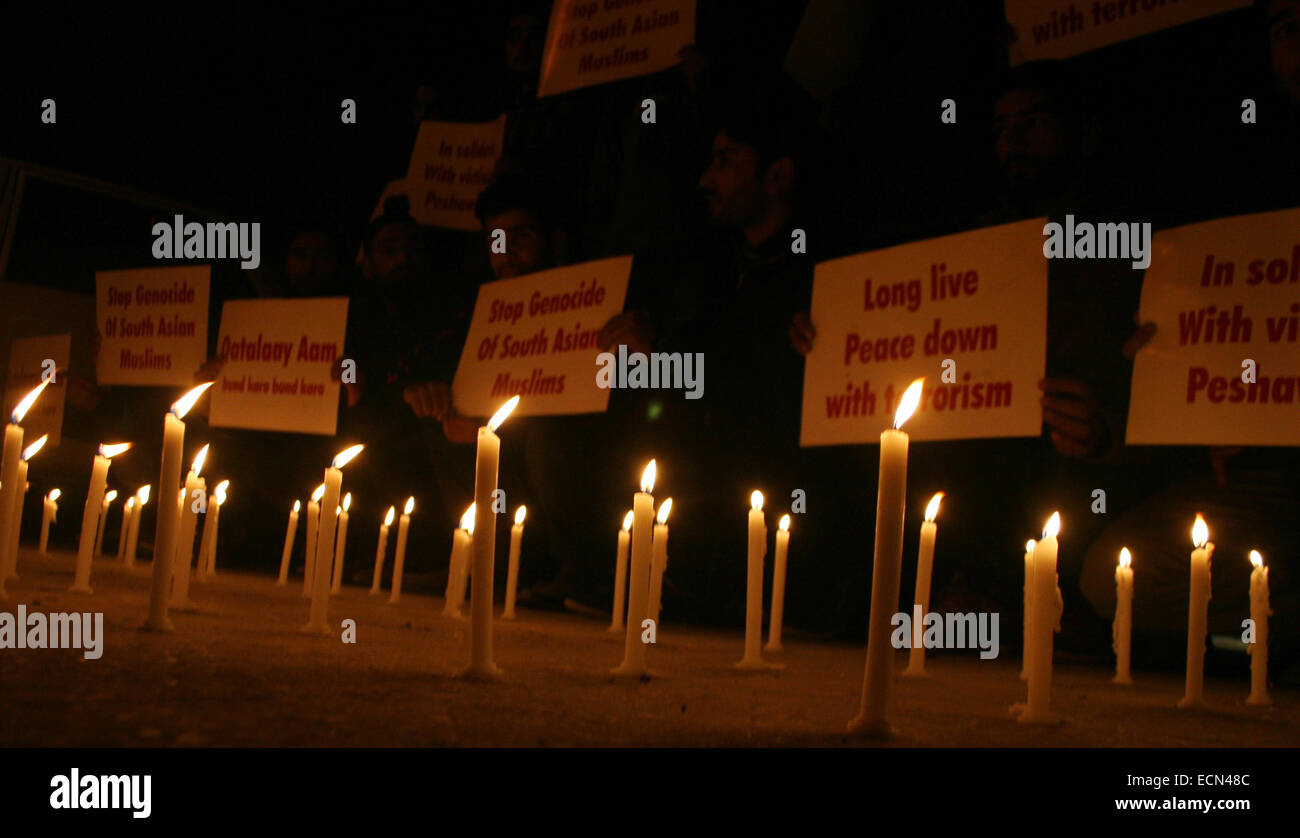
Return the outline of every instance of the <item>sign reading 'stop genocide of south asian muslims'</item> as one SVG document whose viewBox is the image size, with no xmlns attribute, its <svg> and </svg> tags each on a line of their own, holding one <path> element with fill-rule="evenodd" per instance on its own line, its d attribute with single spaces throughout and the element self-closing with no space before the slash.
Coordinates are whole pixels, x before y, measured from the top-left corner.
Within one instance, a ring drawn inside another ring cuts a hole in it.
<svg viewBox="0 0 1300 838">
<path fill-rule="evenodd" d="M 541 71 L 539 98 L 584 87 L 661 71 L 678 63 L 680 50 L 694 41 L 696 0 L 555 0 L 551 13 Z"/>
<path fill-rule="evenodd" d="M 8 373 L 5 384 L 3 405 L 9 410 L 34 387 L 47 378 L 51 380 L 40 397 L 28 412 L 23 422 L 27 440 L 34 440 L 44 434 L 50 435 L 46 445 L 57 446 L 60 442 L 66 392 L 66 376 L 71 356 L 71 334 L 60 334 L 14 339 L 11 344 Z M 8 422 L 8 415 L 0 412 L 0 420 Z"/>
<path fill-rule="evenodd" d="M 1032 60 L 1066 58 L 1173 26 L 1251 5 L 1251 0 L 1064 0 L 1005 0 L 1006 18 L 1016 34 L 1010 48 L 1014 64 Z"/>
<path fill-rule="evenodd" d="M 1141 322 L 1155 322 L 1158 331 L 1135 358 L 1127 437 L 1131 444 L 1300 445 L 1300 209 L 1232 217 L 1159 232 L 1154 238 L 1152 262 L 1145 275 L 1139 315 Z"/>
<path fill-rule="evenodd" d="M 602 413 L 608 407 L 609 389 L 598 386 L 598 333 L 610 318 L 622 311 L 633 257 L 620 256 L 488 283 L 480 287 L 470 328 L 452 386 L 454 406 L 463 416 L 488 417 L 512 396 L 522 395 L 518 410 L 523 415 Z"/>
<path fill-rule="evenodd" d="M 1037 382 L 1044 376 L 1046 356 L 1047 261 L 1042 252 L 1044 218 L 931 239 L 820 263 L 816 265 L 810 314 L 817 336 L 805 365 L 801 446 L 878 442 L 880 432 L 891 426 L 899 397 L 914 378 L 925 378 L 921 405 L 905 428 L 914 441 L 1039 435 L 1042 426 Z"/>
<path fill-rule="evenodd" d="M 506 117 L 504 115 L 493 121 L 482 123 L 461 123 L 430 121 L 421 122 L 408 168 L 405 187 L 397 189 L 409 195 L 411 214 L 416 221 L 435 227 L 475 231 L 481 228 L 474 211 L 477 196 L 492 177 L 496 161 L 501 154 Z"/>
<path fill-rule="evenodd" d="M 206 360 L 210 267 L 202 265 L 97 272 L 97 329 L 100 341 L 96 365 L 98 383 L 102 385 L 193 386 L 194 374 Z"/>
<path fill-rule="evenodd" d="M 224 303 L 217 351 L 226 361 L 211 391 L 210 424 L 214 426 L 324 434 L 333 435 L 336 431 L 340 383 L 331 379 L 331 366 L 342 359 L 348 306 L 348 298 L 233 300 Z"/>
</svg>

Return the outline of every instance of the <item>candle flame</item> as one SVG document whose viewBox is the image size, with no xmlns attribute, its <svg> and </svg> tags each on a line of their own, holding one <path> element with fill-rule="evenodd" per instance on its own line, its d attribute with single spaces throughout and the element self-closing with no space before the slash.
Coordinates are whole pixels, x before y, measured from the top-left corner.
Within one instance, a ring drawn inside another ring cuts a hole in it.
<svg viewBox="0 0 1300 838">
<path fill-rule="evenodd" d="M 214 382 L 206 382 L 190 390 L 173 404 L 170 409 L 173 414 L 179 419 L 183 419 L 192 408 L 197 401 Z"/>
<path fill-rule="evenodd" d="M 415 500 L 413 496 L 409 496 L 404 506 L 403 515 L 410 515 L 412 512 L 415 504 Z"/>
<path fill-rule="evenodd" d="M 523 524 L 527 514 L 527 507 L 521 504 L 516 511 L 514 519 L 516 525 L 521 525 Z"/>
<path fill-rule="evenodd" d="M 652 459 L 645 468 L 642 475 L 640 484 L 642 493 L 652 493 L 656 479 L 657 473 L 657 467 L 656 460 Z"/>
<path fill-rule="evenodd" d="M 20 423 L 49 382 L 49 379 L 45 379 L 18 402 L 11 414 L 11 420 L 15 425 Z"/>
<path fill-rule="evenodd" d="M 672 498 L 667 498 L 661 505 L 657 514 L 657 522 L 661 525 L 666 525 L 673 503 Z"/>
<path fill-rule="evenodd" d="M 41 450 L 48 440 L 48 434 L 44 434 L 24 450 L 21 456 L 24 461 L 28 461 L 37 453 Z"/>
<path fill-rule="evenodd" d="M 192 464 L 191 471 L 196 478 L 200 475 L 211 444 L 205 444 L 196 455 Z"/>
<path fill-rule="evenodd" d="M 101 444 L 98 451 L 99 455 L 107 458 L 111 458 L 119 454 L 124 452 L 132 447 L 132 443 L 105 444 Z"/>
<path fill-rule="evenodd" d="M 1207 543 L 1209 539 L 1209 533 L 1208 526 L 1200 513 L 1197 513 L 1195 521 L 1192 530 L 1192 538 L 1195 548 L 1203 548 Z"/>
<path fill-rule="evenodd" d="M 311 501 L 317 503 L 322 499 L 325 492 L 325 484 L 321 483 L 311 495 Z"/>
<path fill-rule="evenodd" d="M 488 422 L 487 427 L 490 432 L 495 432 L 514 410 L 520 401 L 520 396 L 516 395 L 506 402 L 492 417 Z"/>
<path fill-rule="evenodd" d="M 474 531 L 476 520 L 476 503 L 472 503 L 467 509 L 460 520 L 460 528 L 472 535 Z"/>
<path fill-rule="evenodd" d="M 788 531 L 790 526 L 790 518 L 789 514 L 784 514 L 781 518 L 778 526 L 781 531 Z"/>
<path fill-rule="evenodd" d="M 1131 566 L 1132 556 L 1127 547 L 1121 549 L 1119 556 L 1119 566 L 1126 569 Z"/>
<path fill-rule="evenodd" d="M 1055 538 L 1060 533 L 1061 523 L 1059 512 L 1054 512 L 1045 525 L 1043 532 L 1043 538 Z"/>
<path fill-rule="evenodd" d="M 296 499 L 291 510 L 295 513 L 300 512 L 301 508 L 301 504 L 300 500 Z"/>
<path fill-rule="evenodd" d="M 1026 543 L 1025 548 L 1025 553 L 1032 554 L 1036 546 L 1036 541 L 1032 539 L 1028 539 Z"/>
<path fill-rule="evenodd" d="M 50 501 L 56 501 L 61 495 L 61 491 L 59 488 L 55 488 L 50 491 L 48 497 Z"/>
<path fill-rule="evenodd" d="M 918 378 L 912 382 L 904 392 L 901 398 L 895 414 L 893 427 L 900 430 L 902 426 L 913 414 L 920 403 L 924 378 Z"/>
<path fill-rule="evenodd" d="M 215 491 L 216 500 L 218 505 L 222 505 L 226 502 L 228 489 L 230 481 L 227 479 L 221 482 L 216 486 Z"/>
<path fill-rule="evenodd" d="M 758 511 L 762 511 L 764 500 L 763 494 L 758 490 L 754 490 L 751 495 L 751 509 Z"/>
<path fill-rule="evenodd" d="M 142 505 L 147 504 L 150 497 L 151 489 L 151 484 L 146 484 L 139 489 L 136 496 L 138 497 Z"/>
<path fill-rule="evenodd" d="M 341 515 L 343 511 L 341 507 L 341 506 L 336 505 L 336 516 L 341 516 Z"/>
<path fill-rule="evenodd" d="M 941 501 L 946 494 L 943 492 L 938 492 L 932 498 L 926 508 L 924 519 L 927 522 L 932 522 L 936 519 L 939 509 Z"/>
<path fill-rule="evenodd" d="M 395 506 L 390 506 L 384 519 L 383 526 L 387 527 L 392 524 L 396 514 Z"/>
<path fill-rule="evenodd" d="M 133 509 L 136 500 L 134 496 L 127 497 L 127 500 L 125 506 L 126 510 L 130 510 Z"/>
<path fill-rule="evenodd" d="M 338 469 L 342 468 L 359 454 L 360 454 L 364 447 L 363 445 L 357 444 L 341 451 L 332 461 L 332 467 Z"/>
<path fill-rule="evenodd" d="M 628 510 L 624 518 L 622 526 L 622 531 L 630 531 L 634 521 L 634 513 L 632 510 Z"/>
<path fill-rule="evenodd" d="M 104 504 L 110 504 L 117 498 L 118 494 L 118 490 L 110 490 L 104 497 Z"/>
<path fill-rule="evenodd" d="M 350 510 L 350 508 L 352 501 L 352 496 L 351 492 L 347 492 L 345 496 L 342 503 L 342 510 L 346 512 Z"/>
<path fill-rule="evenodd" d="M 1259 551 L 1252 549 L 1249 554 L 1250 561 L 1254 567 L 1259 568 L 1263 566 L 1263 559 Z"/>
</svg>

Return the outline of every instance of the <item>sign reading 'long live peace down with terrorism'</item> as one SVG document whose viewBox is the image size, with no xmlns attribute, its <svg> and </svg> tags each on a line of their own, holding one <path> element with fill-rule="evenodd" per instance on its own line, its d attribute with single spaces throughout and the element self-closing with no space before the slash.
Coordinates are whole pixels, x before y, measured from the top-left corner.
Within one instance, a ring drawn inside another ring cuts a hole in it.
<svg viewBox="0 0 1300 838">
<path fill-rule="evenodd" d="M 603 325 L 623 308 L 632 261 L 631 255 L 604 259 L 485 284 L 479 290 L 472 322 L 453 384 L 454 407 L 461 415 L 489 417 L 504 401 L 517 394 L 523 396 L 517 411 L 524 415 L 574 414 L 604 412 L 608 405 L 609 390 L 597 386 L 597 337 Z"/>
<path fill-rule="evenodd" d="M 1044 218 L 933 239 L 819 263 L 815 273 L 810 317 L 818 335 L 805 367 L 801 446 L 877 442 L 881 431 L 891 426 L 898 399 L 913 379 L 925 377 L 922 403 L 905 427 L 914 441 L 1038 435 L 1042 424 L 1037 383 L 1044 375 L 1046 355 L 1047 262 L 1042 252 Z"/>
<path fill-rule="evenodd" d="M 412 216 L 421 223 L 437 227 L 465 230 L 479 230 L 481 226 L 474 212 L 477 196 L 492 177 L 496 160 L 501 154 L 505 123 L 504 115 L 493 121 L 484 123 L 421 122 L 409 164 L 404 191 L 409 195 Z"/>
<path fill-rule="evenodd" d="M 544 53 L 538 95 L 544 97 L 587 86 L 658 72 L 678 63 L 680 50 L 694 41 L 696 0 L 556 0 L 552 9 Z"/>
<path fill-rule="evenodd" d="M 1013 64 L 1025 60 L 1065 58 L 1197 19 L 1249 6 L 1252 0 L 1006 0 L 1006 18 L 1016 34 L 1012 47 Z"/>
<path fill-rule="evenodd" d="M 326 434 L 336 433 L 340 383 L 331 379 L 331 365 L 342 358 L 348 307 L 348 298 L 318 298 L 314 299 L 269 299 L 226 302 L 223 307 L 217 352 L 226 360 L 211 391 L 210 425 L 216 426 Z"/>
<path fill-rule="evenodd" d="M 1136 444 L 1300 445 L 1300 209 L 1227 218 L 1163 231 L 1154 237 L 1152 265 L 1145 274 L 1140 310 L 1140 321 L 1156 323 L 1157 333 L 1135 358 L 1127 441 Z"/>
<path fill-rule="evenodd" d="M 202 265 L 97 272 L 97 327 L 100 343 L 97 359 L 97 378 L 100 385 L 192 386 L 195 373 L 205 361 L 210 277 L 210 266 Z"/>
</svg>

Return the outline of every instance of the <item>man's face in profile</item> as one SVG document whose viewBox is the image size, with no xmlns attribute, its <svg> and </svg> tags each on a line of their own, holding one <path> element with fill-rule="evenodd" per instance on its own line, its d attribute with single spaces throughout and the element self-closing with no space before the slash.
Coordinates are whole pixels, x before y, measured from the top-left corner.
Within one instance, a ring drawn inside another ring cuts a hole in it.
<svg viewBox="0 0 1300 838">
<path fill-rule="evenodd" d="M 705 194 L 712 217 L 716 222 L 730 227 L 743 228 L 762 219 L 765 196 L 758 169 L 759 159 L 756 149 L 730 138 L 722 130 L 715 134 L 710 164 L 701 177 L 700 185 Z"/>
<path fill-rule="evenodd" d="M 410 284 L 426 276 L 429 261 L 427 245 L 421 230 L 413 222 L 395 222 L 384 225 L 373 239 L 366 259 L 367 277 L 385 288 Z"/>
<path fill-rule="evenodd" d="M 484 227 L 489 247 L 489 258 L 494 275 L 499 279 L 516 277 L 553 267 L 555 261 L 553 244 L 531 211 L 520 209 L 513 209 L 485 219 Z M 502 229 L 506 235 L 506 253 L 491 252 L 492 230 Z"/>
<path fill-rule="evenodd" d="M 1271 66 L 1280 93 L 1294 106 L 1300 108 L 1300 0 L 1270 0 L 1267 13 Z"/>
<path fill-rule="evenodd" d="M 1028 90 L 1007 92 L 1000 97 L 995 105 L 996 151 L 999 164 L 1008 185 L 1014 190 L 1038 190 L 1050 185 L 1068 166 L 1077 164 L 1079 143 L 1075 130 L 1053 105 L 1045 93 Z"/>
</svg>

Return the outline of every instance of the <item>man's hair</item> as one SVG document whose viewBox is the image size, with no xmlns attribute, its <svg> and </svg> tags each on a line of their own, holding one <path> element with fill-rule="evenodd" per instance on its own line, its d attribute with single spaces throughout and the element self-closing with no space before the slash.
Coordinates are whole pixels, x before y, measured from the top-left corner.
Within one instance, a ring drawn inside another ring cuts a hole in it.
<svg viewBox="0 0 1300 838">
<path fill-rule="evenodd" d="M 366 254 L 369 255 L 375 238 L 383 229 L 391 224 L 407 224 L 418 227 L 418 224 L 411 215 L 409 198 L 404 195 L 395 195 L 385 200 L 381 214 L 369 222 L 366 229 L 363 245 Z"/>
<path fill-rule="evenodd" d="M 1081 119 L 1093 113 L 1092 93 L 1064 61 L 1046 59 L 1027 62 L 1010 69 L 1003 75 L 996 90 L 995 100 L 1013 92 L 1036 92 L 1045 96 L 1052 111 L 1068 118 Z"/>
<path fill-rule="evenodd" d="M 815 100 L 782 74 L 756 83 L 752 81 L 723 95 L 714 115 L 713 128 L 715 133 L 720 131 L 730 138 L 753 148 L 758 156 L 760 173 L 777 160 L 788 157 L 795 163 L 796 183 L 801 177 L 800 164 L 809 161 L 818 125 L 818 106 Z"/>
<path fill-rule="evenodd" d="M 487 220 L 513 210 L 528 211 L 545 233 L 549 234 L 563 226 L 557 206 L 557 202 L 553 199 L 554 189 L 543 182 L 521 174 L 504 174 L 494 178 L 480 193 L 475 204 L 475 213 L 480 223 L 486 226 Z"/>
</svg>

